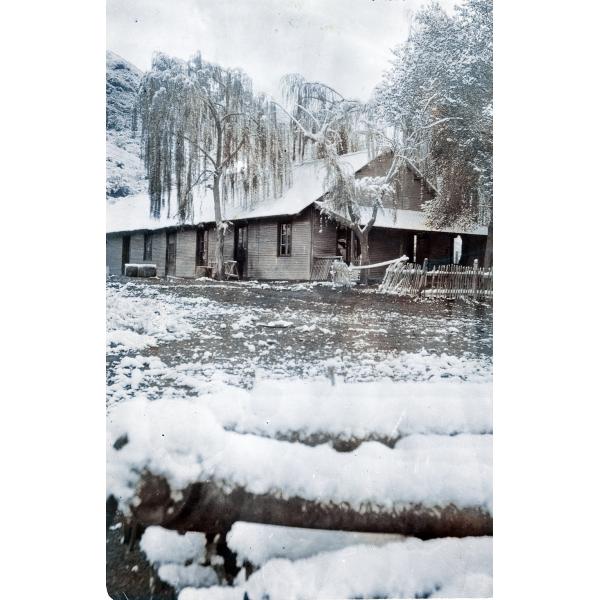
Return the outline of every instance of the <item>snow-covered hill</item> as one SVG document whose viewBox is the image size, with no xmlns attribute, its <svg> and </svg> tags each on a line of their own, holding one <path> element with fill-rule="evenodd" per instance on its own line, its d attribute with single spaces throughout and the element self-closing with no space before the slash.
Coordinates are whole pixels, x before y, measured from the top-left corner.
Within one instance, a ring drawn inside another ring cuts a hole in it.
<svg viewBox="0 0 600 600">
<path fill-rule="evenodd" d="M 133 108 L 138 87 L 143 74 L 139 69 L 109 49 L 106 53 L 106 91 L 107 99 L 106 114 L 107 130 L 131 132 Z"/>
<path fill-rule="evenodd" d="M 106 167 L 107 171 L 106 188 L 107 198 L 120 198 L 139 193 L 146 189 L 145 173 L 143 163 L 140 158 L 139 138 L 134 133 L 132 128 L 133 110 L 137 90 L 143 73 L 136 67 L 113 52 L 107 50 L 106 59 L 106 124 L 107 132 Z"/>
</svg>

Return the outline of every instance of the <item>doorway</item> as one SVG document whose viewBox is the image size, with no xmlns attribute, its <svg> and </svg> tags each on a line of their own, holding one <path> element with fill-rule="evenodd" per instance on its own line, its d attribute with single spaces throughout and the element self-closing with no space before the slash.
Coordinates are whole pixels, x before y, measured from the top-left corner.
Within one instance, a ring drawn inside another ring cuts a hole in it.
<svg viewBox="0 0 600 600">
<path fill-rule="evenodd" d="M 336 255 L 341 257 L 342 260 L 347 264 L 349 264 L 351 260 L 351 231 L 345 227 L 341 226 L 337 226 L 336 233 Z"/>
<path fill-rule="evenodd" d="M 248 229 L 247 225 L 236 225 L 234 231 L 234 259 L 237 263 L 239 277 L 242 278 L 247 275 L 247 262 L 248 240 Z"/>
<path fill-rule="evenodd" d="M 131 238 L 128 234 L 122 237 L 122 257 L 121 274 L 124 275 L 125 273 L 125 264 L 130 263 L 130 246 Z"/>
<path fill-rule="evenodd" d="M 425 258 L 429 258 L 430 250 L 430 236 L 426 233 L 420 233 L 414 235 L 413 263 L 422 264 Z"/>
<path fill-rule="evenodd" d="M 176 275 L 176 242 L 177 236 L 176 232 L 167 233 L 166 256 L 166 275 Z"/>
</svg>

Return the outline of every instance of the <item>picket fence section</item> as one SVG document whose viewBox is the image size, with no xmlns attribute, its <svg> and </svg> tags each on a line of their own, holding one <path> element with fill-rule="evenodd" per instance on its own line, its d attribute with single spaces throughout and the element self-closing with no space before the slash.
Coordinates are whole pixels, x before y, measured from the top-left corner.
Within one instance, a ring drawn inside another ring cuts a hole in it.
<svg viewBox="0 0 600 600">
<path fill-rule="evenodd" d="M 397 262 L 389 266 L 379 288 L 379 292 L 415 297 L 454 299 L 463 298 L 485 299 L 493 297 L 493 268 L 479 268 L 477 259 L 472 266 L 451 265 L 429 266 L 426 258 L 422 265 Z"/>
</svg>

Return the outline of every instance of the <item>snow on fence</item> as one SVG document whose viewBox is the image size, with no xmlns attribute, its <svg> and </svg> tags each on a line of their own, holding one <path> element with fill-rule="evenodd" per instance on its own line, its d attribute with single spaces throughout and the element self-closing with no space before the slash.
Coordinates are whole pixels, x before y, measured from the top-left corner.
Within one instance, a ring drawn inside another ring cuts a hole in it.
<svg viewBox="0 0 600 600">
<path fill-rule="evenodd" d="M 493 297 L 493 269 L 479 268 L 477 259 L 473 266 L 445 265 L 430 267 L 426 258 L 422 265 L 399 262 L 390 265 L 378 290 L 382 293 L 390 293 L 404 296 L 451 299 L 468 298 L 484 299 Z"/>
</svg>

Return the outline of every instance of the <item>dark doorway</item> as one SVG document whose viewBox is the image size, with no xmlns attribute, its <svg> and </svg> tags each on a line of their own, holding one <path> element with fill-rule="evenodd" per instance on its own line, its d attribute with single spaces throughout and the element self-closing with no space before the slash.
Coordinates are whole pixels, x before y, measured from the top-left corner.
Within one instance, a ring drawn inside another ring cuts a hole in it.
<svg viewBox="0 0 600 600">
<path fill-rule="evenodd" d="M 208 231 L 204 229 L 198 229 L 196 237 L 196 266 L 206 266 L 208 261 L 207 260 L 207 245 Z"/>
<path fill-rule="evenodd" d="M 338 226 L 336 230 L 336 255 L 341 257 L 343 261 L 349 264 L 351 260 L 351 231 L 345 227 Z"/>
<path fill-rule="evenodd" d="M 130 259 L 130 246 L 131 238 L 128 234 L 122 237 L 122 268 L 121 270 L 122 274 L 125 274 L 125 264 L 129 263 Z"/>
<path fill-rule="evenodd" d="M 241 278 L 247 276 L 247 261 L 248 239 L 248 227 L 245 225 L 237 226 L 236 224 L 234 231 L 234 259 L 237 263 L 239 276 Z"/>
<path fill-rule="evenodd" d="M 429 235 L 425 233 L 415 235 L 416 244 L 415 253 L 416 251 L 415 262 L 418 264 L 422 264 L 425 258 L 429 258 L 430 250 L 430 239 Z"/>
<path fill-rule="evenodd" d="M 167 234 L 166 254 L 166 274 L 175 276 L 176 272 L 176 232 L 172 232 Z"/>
</svg>

